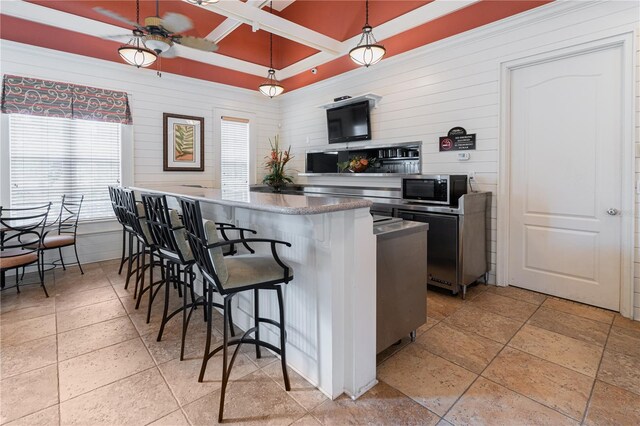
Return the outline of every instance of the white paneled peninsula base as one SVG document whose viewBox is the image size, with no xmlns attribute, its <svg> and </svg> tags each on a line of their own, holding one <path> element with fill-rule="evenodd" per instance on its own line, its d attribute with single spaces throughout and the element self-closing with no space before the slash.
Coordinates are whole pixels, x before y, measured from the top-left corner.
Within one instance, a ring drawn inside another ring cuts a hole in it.
<svg viewBox="0 0 640 426">
<path fill-rule="evenodd" d="M 353 398 L 359 397 L 376 383 L 376 244 L 369 208 L 372 202 L 356 199 L 248 192 L 227 192 L 215 189 L 175 186 L 151 187 L 133 187 L 138 193 L 159 192 L 174 197 L 185 197 L 200 200 L 204 218 L 231 223 L 258 231 L 257 237 L 266 237 L 291 242 L 292 248 L 278 247 L 279 253 L 294 270 L 294 280 L 283 288 L 285 296 L 285 318 L 287 334 L 287 359 L 289 366 L 313 383 L 328 396 L 334 399 L 344 392 Z M 234 298 L 234 323 L 245 330 L 253 325 L 253 299 L 251 291 Z M 260 315 L 277 319 L 277 299 L 266 291 L 260 298 Z M 261 324 L 261 336 L 278 346 L 277 328 Z M 254 249 L 269 253 L 269 244 Z"/>
</svg>

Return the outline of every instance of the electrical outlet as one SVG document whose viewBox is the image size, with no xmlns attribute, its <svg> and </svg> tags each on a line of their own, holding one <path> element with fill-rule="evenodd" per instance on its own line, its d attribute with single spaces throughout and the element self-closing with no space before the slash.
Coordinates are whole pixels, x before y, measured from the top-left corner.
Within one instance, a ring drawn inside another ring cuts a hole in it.
<svg viewBox="0 0 640 426">
<path fill-rule="evenodd" d="M 471 180 L 475 181 L 475 172 L 471 171 L 473 172 L 468 172 L 467 175 L 468 175 L 468 179 Z"/>
</svg>

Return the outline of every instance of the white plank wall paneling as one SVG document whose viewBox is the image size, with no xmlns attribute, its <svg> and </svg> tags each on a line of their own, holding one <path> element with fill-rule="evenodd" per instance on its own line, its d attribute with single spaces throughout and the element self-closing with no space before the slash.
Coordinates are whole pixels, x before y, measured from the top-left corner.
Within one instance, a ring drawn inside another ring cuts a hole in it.
<svg viewBox="0 0 640 426">
<path fill-rule="evenodd" d="M 281 134 L 285 145 L 291 144 L 295 157 L 293 167 L 303 172 L 306 150 L 326 147 L 327 136 L 325 111 L 317 107 L 339 96 L 373 93 L 383 96 L 381 102 L 371 113 L 373 140 L 366 143 L 383 144 L 422 140 L 423 158 L 422 173 L 476 173 L 476 189 L 497 192 L 498 154 L 500 127 L 500 64 L 507 61 L 628 32 L 638 33 L 640 9 L 636 1 L 568 2 L 550 4 L 386 60 L 368 69 L 361 68 L 317 84 L 283 95 L 281 99 L 282 127 Z M 438 138 L 458 124 L 477 136 L 477 151 L 471 151 L 470 161 L 457 162 L 455 153 L 438 153 Z M 327 184 L 349 184 L 367 186 L 399 186 L 399 179 L 354 178 L 346 179 L 323 177 L 299 177 L 300 182 Z M 636 36 L 636 132 L 637 164 L 640 164 L 640 41 Z M 635 318 L 640 320 L 640 234 L 636 223 L 635 284 Z M 496 241 L 496 196 L 492 200 L 491 241 L 491 281 L 495 283 Z M 640 199 L 636 199 L 636 222 L 640 222 Z"/>
<path fill-rule="evenodd" d="M 13 74 L 125 91 L 129 94 L 133 120 L 134 157 L 133 164 L 133 184 L 185 183 L 212 186 L 219 186 L 219 172 L 214 165 L 214 161 L 219 154 L 219 141 L 214 141 L 214 108 L 247 112 L 256 115 L 257 141 L 266 140 L 277 133 L 280 117 L 278 99 L 268 99 L 257 92 L 165 73 L 159 78 L 154 69 L 137 69 L 130 66 L 22 44 L 0 39 L 0 52 L 2 56 L 0 73 Z M 205 172 L 163 172 L 162 128 L 163 112 L 205 117 Z M 116 258 L 120 256 L 120 227 L 114 222 L 106 222 L 109 232 L 94 233 L 96 227 L 80 227 L 79 252 L 84 263 Z M 264 146 L 260 146 L 257 165 L 258 171 L 257 179 L 261 179 L 262 159 L 267 153 Z"/>
<path fill-rule="evenodd" d="M 213 167 L 214 131 L 211 121 L 214 107 L 255 113 L 257 117 L 257 181 L 261 180 L 263 159 L 269 152 L 268 138 L 280 132 L 283 146 L 291 144 L 294 157 L 292 168 L 303 172 L 305 150 L 327 146 L 325 111 L 317 107 L 339 96 L 375 93 L 384 97 L 378 107 L 372 111 L 374 143 L 380 144 L 421 141 L 424 155 L 422 173 L 476 173 L 477 189 L 496 192 L 500 125 L 500 64 L 507 61 L 628 32 L 636 33 L 635 84 L 636 95 L 635 134 L 637 165 L 636 180 L 640 180 L 640 44 L 638 17 L 640 6 L 634 1 L 581 2 L 568 1 L 553 3 L 388 59 L 368 69 L 361 68 L 270 100 L 255 92 L 163 73 L 162 79 L 155 76 L 155 70 L 138 70 L 128 66 L 0 40 L 2 52 L 1 72 L 72 82 L 126 91 L 130 94 L 134 121 L 134 181 L 137 185 L 166 182 L 194 183 L 210 186 L 218 183 Z M 174 172 L 162 172 L 162 111 L 205 117 L 205 173 Z M 477 147 L 467 162 L 456 162 L 455 153 L 438 153 L 438 137 L 457 124 L 477 135 Z M 640 318 L 640 199 L 636 198 L 635 269 L 635 319 Z M 362 186 L 399 186 L 399 179 L 351 178 L 340 182 Z M 496 242 L 496 196 L 493 196 L 491 225 L 491 280 L 495 282 Z M 299 182 L 341 184 L 333 178 L 300 178 Z M 99 250 L 90 256 L 92 261 L 112 257 L 116 252 L 111 248 L 103 253 Z"/>
</svg>

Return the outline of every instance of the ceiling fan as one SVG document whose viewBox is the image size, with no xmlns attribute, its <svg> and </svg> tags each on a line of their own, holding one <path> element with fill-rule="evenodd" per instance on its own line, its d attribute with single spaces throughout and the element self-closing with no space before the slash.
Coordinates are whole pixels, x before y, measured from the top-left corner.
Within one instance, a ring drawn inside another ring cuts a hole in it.
<svg viewBox="0 0 640 426">
<path fill-rule="evenodd" d="M 160 17 L 159 10 L 159 0 L 156 0 L 156 15 L 144 18 L 144 26 L 139 24 L 139 0 L 136 0 L 136 23 L 110 10 L 100 7 L 94 7 L 93 10 L 103 15 L 133 27 L 132 34 L 109 36 L 107 38 L 121 41 L 129 39 L 128 46 L 132 46 L 141 52 L 145 49 L 152 51 L 147 56 L 161 55 L 166 58 L 177 56 L 171 46 L 177 44 L 199 50 L 210 52 L 215 52 L 219 48 L 215 43 L 207 39 L 183 35 L 181 33 L 193 28 L 193 23 L 189 18 L 181 14 L 169 12 Z M 131 62 L 121 52 L 121 56 L 130 63 L 137 66 L 148 66 L 155 61 L 155 57 L 149 59 L 145 65 L 144 60 L 139 64 Z"/>
</svg>

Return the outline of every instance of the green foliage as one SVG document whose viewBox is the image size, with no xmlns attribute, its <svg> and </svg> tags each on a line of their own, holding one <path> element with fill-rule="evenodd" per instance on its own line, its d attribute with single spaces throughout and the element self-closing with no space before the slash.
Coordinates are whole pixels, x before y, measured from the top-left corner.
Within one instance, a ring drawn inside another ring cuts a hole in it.
<svg viewBox="0 0 640 426">
<path fill-rule="evenodd" d="M 271 151 L 270 155 L 266 157 L 265 167 L 268 172 L 263 179 L 263 183 L 268 185 L 277 190 L 287 183 L 292 183 L 294 178 L 286 173 L 286 164 L 294 157 L 290 155 L 291 146 L 286 151 L 281 151 L 279 145 L 279 136 L 276 135 L 273 141 L 269 139 Z"/>
<path fill-rule="evenodd" d="M 186 155 L 193 154 L 194 150 L 194 126 L 190 125 L 176 124 L 174 127 L 174 143 L 175 149 L 178 153 L 177 158 L 179 158 Z"/>
</svg>

